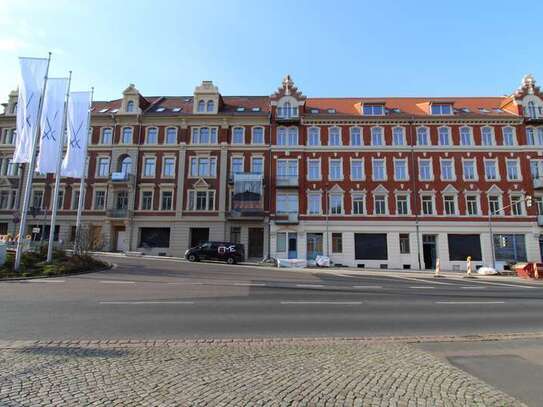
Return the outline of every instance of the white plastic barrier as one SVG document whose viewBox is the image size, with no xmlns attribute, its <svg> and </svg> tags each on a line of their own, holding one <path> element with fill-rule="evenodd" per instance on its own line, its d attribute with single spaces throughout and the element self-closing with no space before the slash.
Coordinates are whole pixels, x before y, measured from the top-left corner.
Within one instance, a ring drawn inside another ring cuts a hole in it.
<svg viewBox="0 0 543 407">
<path fill-rule="evenodd" d="M 326 256 L 317 255 L 315 261 L 316 265 L 320 267 L 330 267 L 330 258 Z"/>
<path fill-rule="evenodd" d="M 277 259 L 277 266 L 281 268 L 303 268 L 307 267 L 307 261 L 302 259 Z"/>
</svg>

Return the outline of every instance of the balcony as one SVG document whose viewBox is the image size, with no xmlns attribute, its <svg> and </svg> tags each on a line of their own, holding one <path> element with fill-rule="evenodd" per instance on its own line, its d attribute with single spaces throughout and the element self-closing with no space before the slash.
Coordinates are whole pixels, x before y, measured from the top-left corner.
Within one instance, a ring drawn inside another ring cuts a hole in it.
<svg viewBox="0 0 543 407">
<path fill-rule="evenodd" d="M 276 120 L 279 122 L 298 122 L 300 119 L 298 109 L 297 107 L 278 107 L 277 110 Z"/>
<path fill-rule="evenodd" d="M 282 175 L 276 177 L 276 187 L 287 188 L 297 188 L 299 185 L 299 179 L 298 175 Z"/>
<path fill-rule="evenodd" d="M 543 215 L 538 215 L 537 218 L 537 222 L 538 226 L 543 227 Z"/>
<path fill-rule="evenodd" d="M 298 224 L 299 222 L 299 216 L 298 212 L 280 212 L 279 214 L 278 212 L 275 221 L 276 224 L 283 224 L 281 225 L 290 224 Z"/>
<path fill-rule="evenodd" d="M 263 208 L 238 208 L 236 209 L 232 209 L 228 214 L 228 218 L 235 220 L 259 220 L 264 219 L 265 215 Z"/>
<path fill-rule="evenodd" d="M 131 217 L 133 213 L 132 211 L 127 209 L 128 208 L 123 208 L 119 209 L 108 209 L 106 213 L 107 217 L 119 219 Z"/>
<path fill-rule="evenodd" d="M 246 218 L 260 219 L 264 217 L 263 200 L 263 175 L 259 173 L 235 173 L 232 178 L 234 189 L 231 199 L 231 210 L 228 217 L 239 219 Z"/>
<path fill-rule="evenodd" d="M 110 182 L 116 184 L 134 184 L 135 180 L 135 176 L 133 174 L 122 172 L 113 172 L 110 178 Z"/>
<path fill-rule="evenodd" d="M 536 190 L 543 189 L 543 177 L 533 177 L 533 186 L 534 190 Z"/>
</svg>

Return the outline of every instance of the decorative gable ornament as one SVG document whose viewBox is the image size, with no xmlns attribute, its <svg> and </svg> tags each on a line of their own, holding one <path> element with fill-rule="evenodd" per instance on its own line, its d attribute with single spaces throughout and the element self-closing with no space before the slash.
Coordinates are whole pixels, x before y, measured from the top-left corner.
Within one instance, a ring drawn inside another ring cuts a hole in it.
<svg viewBox="0 0 543 407">
<path fill-rule="evenodd" d="M 306 97 L 295 85 L 290 75 L 287 74 L 283 79 L 281 85 L 270 98 L 273 105 L 273 102 L 277 103 L 278 100 L 285 96 L 290 96 L 294 98 L 299 101 L 305 101 Z"/>
</svg>

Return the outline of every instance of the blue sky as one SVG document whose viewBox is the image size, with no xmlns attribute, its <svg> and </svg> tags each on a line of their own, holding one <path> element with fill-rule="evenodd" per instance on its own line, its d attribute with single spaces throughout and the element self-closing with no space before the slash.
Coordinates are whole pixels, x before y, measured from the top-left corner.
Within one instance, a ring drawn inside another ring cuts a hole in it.
<svg viewBox="0 0 543 407">
<path fill-rule="evenodd" d="M 292 1 L 278 0 L 261 2 L 245 0 L 213 1 L 154 1 L 0 0 L 0 101 L 5 101 L 9 92 L 16 84 L 17 56 L 46 56 L 48 49 L 53 52 L 51 76 L 64 76 L 69 69 L 73 70 L 73 90 L 83 90 L 94 85 L 97 99 L 116 99 L 131 81 L 146 95 L 175 95 L 190 94 L 202 79 L 214 80 L 224 95 L 270 95 L 286 73 L 290 73 L 300 89 L 309 96 L 409 96 L 502 95 L 514 91 L 525 73 L 532 73 L 543 82 L 542 28 L 537 20 L 543 13 L 543 2 L 461 1 L 450 2 L 424 1 Z"/>
</svg>

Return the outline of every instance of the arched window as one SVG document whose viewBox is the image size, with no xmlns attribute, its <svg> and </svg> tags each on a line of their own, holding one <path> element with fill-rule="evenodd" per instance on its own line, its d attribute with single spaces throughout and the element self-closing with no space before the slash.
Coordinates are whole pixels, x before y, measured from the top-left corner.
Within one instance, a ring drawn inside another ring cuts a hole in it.
<svg viewBox="0 0 543 407">
<path fill-rule="evenodd" d="M 132 144 L 132 128 L 128 127 L 124 127 L 122 131 L 122 135 L 121 144 Z"/>
<path fill-rule="evenodd" d="M 207 103 L 207 112 L 213 112 L 214 110 L 214 102 L 211 100 L 210 99 Z"/>
<path fill-rule="evenodd" d="M 537 114 L 535 105 L 533 101 L 530 101 L 528 104 L 528 116 L 533 119 L 537 117 Z"/>
<path fill-rule="evenodd" d="M 205 102 L 204 100 L 200 100 L 198 103 L 197 112 L 204 112 L 205 110 Z"/>
<path fill-rule="evenodd" d="M 134 101 L 128 101 L 126 109 L 128 113 L 129 112 L 130 113 L 135 111 L 135 105 Z"/>
<path fill-rule="evenodd" d="M 119 172 L 123 173 L 124 174 L 131 174 L 132 166 L 132 160 L 130 156 L 126 156 L 122 157 L 119 163 Z"/>
</svg>

